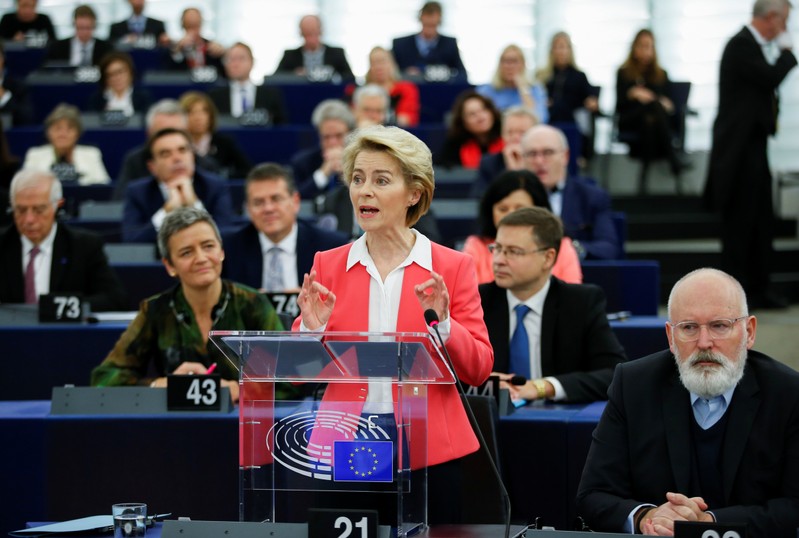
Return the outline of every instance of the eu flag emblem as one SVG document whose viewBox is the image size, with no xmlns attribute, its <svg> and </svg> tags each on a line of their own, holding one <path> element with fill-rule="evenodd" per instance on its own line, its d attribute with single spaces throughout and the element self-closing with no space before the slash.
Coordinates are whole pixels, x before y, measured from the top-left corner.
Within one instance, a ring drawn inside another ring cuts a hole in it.
<svg viewBox="0 0 799 538">
<path fill-rule="evenodd" d="M 388 482 L 393 482 L 393 443 L 389 441 L 334 441 L 334 458 L 333 481 Z"/>
</svg>

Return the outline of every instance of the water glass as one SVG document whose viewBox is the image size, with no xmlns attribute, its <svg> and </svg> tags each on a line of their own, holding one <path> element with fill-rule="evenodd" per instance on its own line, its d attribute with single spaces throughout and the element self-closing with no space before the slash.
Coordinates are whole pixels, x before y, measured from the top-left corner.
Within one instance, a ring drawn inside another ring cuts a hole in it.
<svg viewBox="0 0 799 538">
<path fill-rule="evenodd" d="M 146 528 L 147 506 L 145 503 L 119 503 L 112 506 L 112 513 L 114 521 L 114 538 L 139 538 L 146 536 Z"/>
</svg>

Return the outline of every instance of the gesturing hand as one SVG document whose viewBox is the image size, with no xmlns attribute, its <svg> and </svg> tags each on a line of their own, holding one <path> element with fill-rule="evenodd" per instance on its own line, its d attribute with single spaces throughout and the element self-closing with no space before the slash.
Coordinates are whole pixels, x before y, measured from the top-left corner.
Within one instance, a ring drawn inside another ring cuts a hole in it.
<svg viewBox="0 0 799 538">
<path fill-rule="evenodd" d="M 336 298 L 335 294 L 320 283 L 316 281 L 317 272 L 313 269 L 310 274 L 305 274 L 300 292 L 298 296 L 297 303 L 300 309 L 304 325 L 311 330 L 315 330 L 327 323 L 329 319 L 335 304 Z"/>
<path fill-rule="evenodd" d="M 439 317 L 439 321 L 443 321 L 447 319 L 449 314 L 449 305 L 450 299 L 447 287 L 441 275 L 431 270 L 431 278 L 415 286 L 414 291 L 421 305 L 423 311 L 429 309 L 433 309 Z"/>
</svg>

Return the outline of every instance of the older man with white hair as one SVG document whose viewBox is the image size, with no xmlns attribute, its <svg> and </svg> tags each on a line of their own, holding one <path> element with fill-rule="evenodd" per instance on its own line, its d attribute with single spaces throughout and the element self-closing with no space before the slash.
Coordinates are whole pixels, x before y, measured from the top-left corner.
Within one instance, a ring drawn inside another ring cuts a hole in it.
<svg viewBox="0 0 799 538">
<path fill-rule="evenodd" d="M 746 524 L 749 537 L 795 537 L 799 523 L 799 373 L 753 349 L 758 320 L 748 312 L 745 292 L 738 281 L 722 271 L 707 268 L 693 271 L 677 282 L 670 293 L 666 329 L 670 349 L 618 366 L 609 390 L 609 401 L 596 428 L 577 495 L 577 510 L 594 530 L 671 536 L 677 521 L 690 521 Z"/>
</svg>

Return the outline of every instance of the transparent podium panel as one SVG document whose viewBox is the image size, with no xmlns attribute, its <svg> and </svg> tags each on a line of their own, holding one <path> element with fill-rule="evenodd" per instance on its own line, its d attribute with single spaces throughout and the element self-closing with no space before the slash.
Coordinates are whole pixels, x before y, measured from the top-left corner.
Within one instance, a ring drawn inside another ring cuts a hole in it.
<svg viewBox="0 0 799 538">
<path fill-rule="evenodd" d="M 391 526 L 397 536 L 404 536 L 427 524 L 427 401 L 429 384 L 454 384 L 454 377 L 431 337 L 427 333 L 257 332 L 213 331 L 210 339 L 240 371 L 240 517 L 241 521 L 308 522 L 309 509 L 356 510 L 376 510 L 380 525 Z"/>
</svg>

